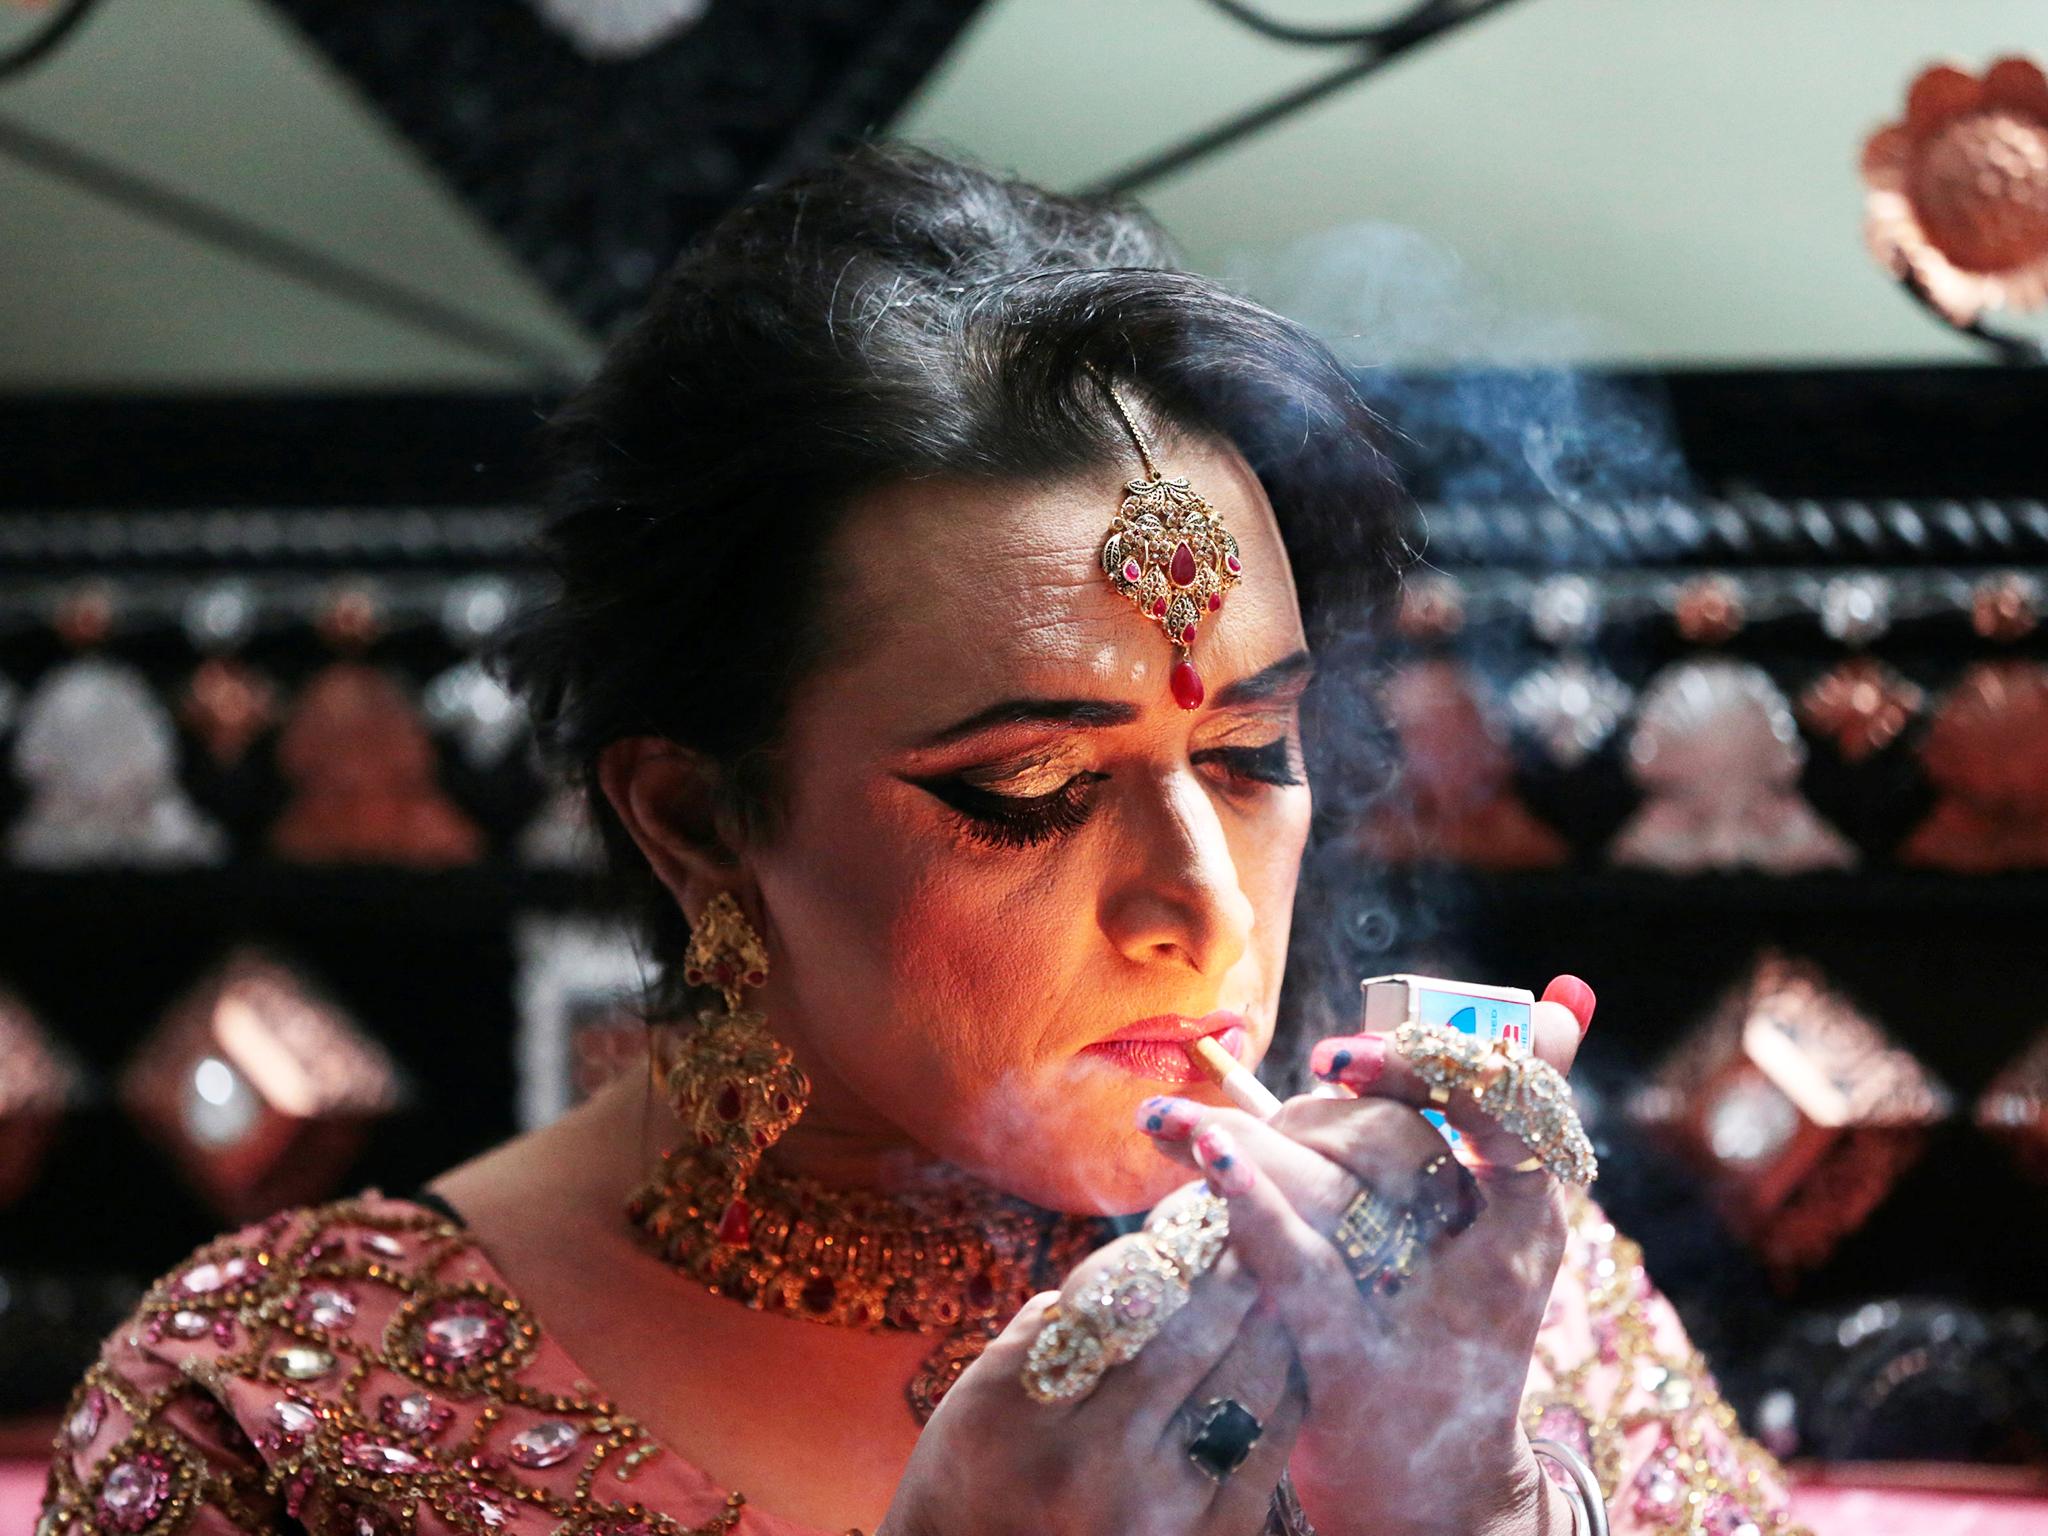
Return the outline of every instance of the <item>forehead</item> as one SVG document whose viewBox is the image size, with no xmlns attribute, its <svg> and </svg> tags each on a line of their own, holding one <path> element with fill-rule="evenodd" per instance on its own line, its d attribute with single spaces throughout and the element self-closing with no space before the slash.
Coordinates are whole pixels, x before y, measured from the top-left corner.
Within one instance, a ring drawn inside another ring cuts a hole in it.
<svg viewBox="0 0 2048 1536">
<path fill-rule="evenodd" d="M 1166 696 L 1166 679 L 1176 655 L 1163 630 L 1118 593 L 1101 571 L 1100 551 L 1136 464 L 1055 482 L 1011 484 L 941 480 L 893 484 L 854 506 L 835 538 L 840 608 L 854 642 L 837 673 L 845 680 L 896 678 L 895 690 L 872 702 L 906 732 L 939 727 L 995 700 L 1026 695 L 1116 699 L 1177 710 Z M 1294 583 L 1273 511 L 1258 480 L 1234 448 L 1200 442 L 1170 445 L 1159 454 L 1162 474 L 1189 480 L 1237 540 L 1244 571 L 1222 608 L 1201 622 L 1191 653 L 1211 692 L 1299 650 L 1304 642 Z"/>
</svg>

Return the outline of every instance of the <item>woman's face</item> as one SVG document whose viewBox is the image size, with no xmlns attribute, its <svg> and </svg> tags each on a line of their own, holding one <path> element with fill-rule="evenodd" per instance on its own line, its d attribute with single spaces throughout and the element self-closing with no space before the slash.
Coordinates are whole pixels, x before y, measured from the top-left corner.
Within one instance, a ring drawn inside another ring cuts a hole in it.
<svg viewBox="0 0 2048 1536">
<path fill-rule="evenodd" d="M 844 580 L 830 615 L 851 638 L 798 694 L 786 729 L 786 812 L 772 839 L 744 850 L 766 920 L 774 974 L 758 1001 L 815 1084 L 800 1135 L 807 1147 L 881 1151 L 907 1143 L 1039 1204 L 1074 1211 L 1140 1210 L 1184 1178 L 1135 1131 L 1137 1105 L 1172 1090 L 1221 1102 L 1174 1042 L 1214 1032 L 1248 1064 L 1260 1060 L 1272 1037 L 1297 874 L 1311 813 L 1299 748 L 1298 699 L 1309 673 L 1293 580 L 1267 496 L 1240 456 L 1226 446 L 1172 447 L 1163 460 L 1217 509 L 1241 545 L 1243 580 L 1193 644 L 1208 702 L 1188 712 L 1169 695 L 1173 648 L 1102 576 L 1097 555 L 1123 490 L 1114 470 L 1067 483 L 1006 487 L 938 481 L 894 486 L 857 505 L 835 543 Z"/>
</svg>

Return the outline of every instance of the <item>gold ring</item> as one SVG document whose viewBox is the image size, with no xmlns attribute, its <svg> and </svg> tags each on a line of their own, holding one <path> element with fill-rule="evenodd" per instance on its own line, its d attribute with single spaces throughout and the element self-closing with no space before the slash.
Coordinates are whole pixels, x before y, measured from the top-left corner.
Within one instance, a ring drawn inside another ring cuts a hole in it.
<svg viewBox="0 0 2048 1536">
<path fill-rule="evenodd" d="M 1374 1278 L 1399 1245 L 1403 1223 L 1410 1213 L 1404 1205 L 1389 1199 L 1367 1185 L 1352 1198 L 1338 1218 L 1331 1238 L 1356 1280 L 1363 1284 Z"/>
<path fill-rule="evenodd" d="M 1193 1279 L 1215 1265 L 1228 1236 L 1227 1204 L 1208 1193 L 1184 1201 L 1161 1216 L 1154 1217 L 1108 1272 L 1095 1278 L 1071 1298 L 1048 1309 L 1046 1323 L 1029 1348 L 1019 1379 L 1032 1400 L 1047 1405 L 1080 1400 L 1093 1391 L 1108 1370 L 1133 1358 L 1189 1300 Z"/>
<path fill-rule="evenodd" d="M 1443 1104 L 1459 1087 L 1470 1091 L 1480 1109 L 1528 1147 L 1538 1165 L 1566 1184 L 1587 1185 L 1597 1177 L 1597 1159 L 1572 1101 L 1571 1089 L 1561 1073 L 1538 1057 L 1511 1055 L 1496 1042 L 1484 1042 L 1458 1031 L 1410 1022 L 1399 1027 L 1394 1034 L 1395 1047 L 1430 1088 L 1432 1100 Z"/>
</svg>

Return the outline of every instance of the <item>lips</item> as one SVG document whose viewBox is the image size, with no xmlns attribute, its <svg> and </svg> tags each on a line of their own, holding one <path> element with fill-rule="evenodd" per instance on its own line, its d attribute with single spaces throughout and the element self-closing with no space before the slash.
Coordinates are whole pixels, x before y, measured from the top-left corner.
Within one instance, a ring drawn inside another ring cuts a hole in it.
<svg viewBox="0 0 2048 1536">
<path fill-rule="evenodd" d="M 1248 1023 L 1242 1013 L 1220 1008 L 1200 1017 L 1167 1014 L 1134 1021 L 1100 1043 L 1136 1041 L 1160 1041 L 1172 1043 L 1185 1043 L 1206 1035 L 1218 1035 L 1231 1028 L 1248 1029 Z"/>
<path fill-rule="evenodd" d="M 1178 1086 L 1209 1079 L 1194 1063 L 1184 1047 L 1195 1039 L 1210 1036 L 1240 1061 L 1245 1059 L 1251 1044 L 1250 1028 L 1241 1014 L 1220 1010 L 1199 1018 L 1171 1015 L 1140 1020 L 1109 1038 L 1087 1046 L 1082 1055 L 1147 1079 Z"/>
</svg>

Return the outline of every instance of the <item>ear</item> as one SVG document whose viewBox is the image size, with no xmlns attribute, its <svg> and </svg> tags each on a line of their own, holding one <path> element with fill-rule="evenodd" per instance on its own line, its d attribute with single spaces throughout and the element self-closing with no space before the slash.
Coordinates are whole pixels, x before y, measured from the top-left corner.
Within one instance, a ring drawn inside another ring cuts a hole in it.
<svg viewBox="0 0 2048 1536">
<path fill-rule="evenodd" d="M 643 736 L 616 740 L 603 749 L 599 759 L 599 782 L 616 815 L 692 925 L 715 894 L 734 889 L 739 863 L 722 830 L 717 810 L 720 771 L 708 758 L 664 738 Z"/>
</svg>

